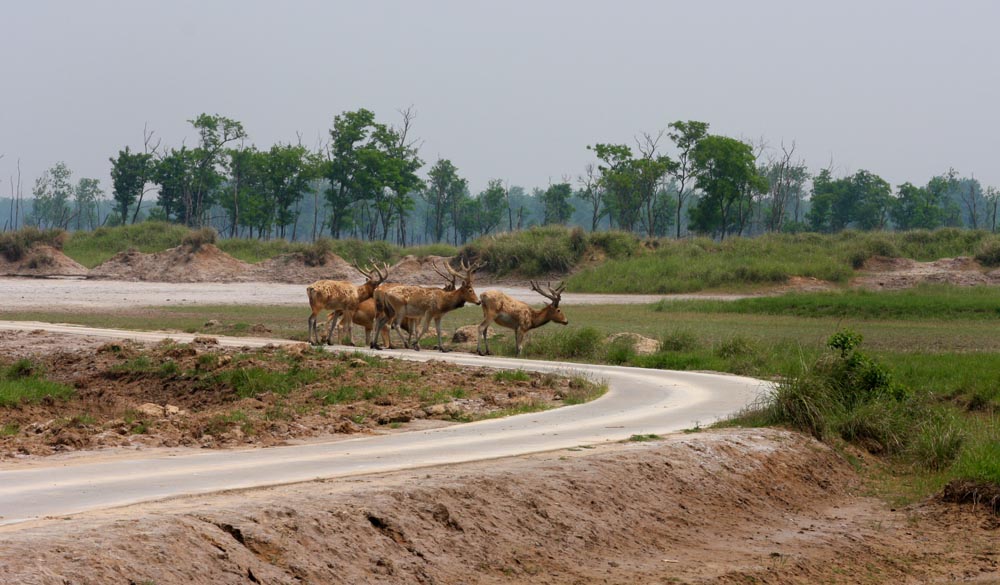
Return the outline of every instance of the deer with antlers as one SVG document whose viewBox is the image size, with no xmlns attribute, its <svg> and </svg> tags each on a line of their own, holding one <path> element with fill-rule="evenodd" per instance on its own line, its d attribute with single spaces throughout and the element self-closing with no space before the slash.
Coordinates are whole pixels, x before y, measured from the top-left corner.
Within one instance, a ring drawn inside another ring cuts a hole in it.
<svg viewBox="0 0 1000 585">
<path fill-rule="evenodd" d="M 332 311 L 332 318 L 328 319 L 329 327 L 326 337 L 327 344 L 332 344 L 334 332 L 339 321 L 343 320 L 346 324 L 351 345 L 353 345 L 353 318 L 361 303 L 370 298 L 378 286 L 383 283 L 388 276 L 388 265 L 384 263 L 381 267 L 371 259 L 372 269 L 366 270 L 356 264 L 352 264 L 366 279 L 362 285 L 358 286 L 346 281 L 320 280 L 306 287 L 312 313 L 308 320 L 309 330 L 309 343 L 321 344 L 317 323 L 317 315 L 324 310 Z"/>
<path fill-rule="evenodd" d="M 532 290 L 549 299 L 551 303 L 540 309 L 532 309 L 528 304 L 510 297 L 500 291 L 492 290 L 483 292 L 480 298 L 483 310 L 484 318 L 478 327 L 477 348 L 478 355 L 490 355 L 487 334 L 491 322 L 515 330 L 516 355 L 520 357 L 526 333 L 551 321 L 565 325 L 569 323 L 559 306 L 561 296 L 566 284 L 560 283 L 554 290 L 550 284 L 544 289 L 534 281 L 530 281 Z"/>
<path fill-rule="evenodd" d="M 484 262 L 476 262 L 470 266 L 462 259 L 461 266 L 462 273 L 455 270 L 445 262 L 448 277 L 435 267 L 436 271 L 451 282 L 443 289 L 418 286 L 403 285 L 377 290 L 375 297 L 379 318 L 372 343 L 373 349 L 381 349 L 379 342 L 381 329 L 391 321 L 391 327 L 395 329 L 406 347 L 419 350 L 419 342 L 429 328 L 432 319 L 435 323 L 438 340 L 438 349 L 444 352 L 441 328 L 441 320 L 446 313 L 461 307 L 467 303 L 480 304 L 479 299 L 473 288 L 473 276 L 476 271 L 484 266 Z M 404 341 L 398 327 L 409 318 L 419 318 L 422 325 L 414 340 L 412 334 Z M 461 285 L 456 284 L 461 279 Z"/>
</svg>

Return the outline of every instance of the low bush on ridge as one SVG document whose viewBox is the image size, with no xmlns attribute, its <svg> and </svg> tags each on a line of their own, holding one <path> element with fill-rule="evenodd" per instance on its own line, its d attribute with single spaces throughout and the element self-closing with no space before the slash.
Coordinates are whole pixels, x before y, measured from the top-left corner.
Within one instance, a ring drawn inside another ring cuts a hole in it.
<svg viewBox="0 0 1000 585">
<path fill-rule="evenodd" d="M 974 418 L 960 416 L 953 405 L 928 392 L 914 392 L 900 384 L 878 361 L 859 350 L 862 336 L 844 329 L 830 337 L 826 345 L 833 353 L 822 356 L 798 372 L 781 379 L 772 393 L 733 419 L 733 423 L 754 426 L 785 426 L 808 433 L 821 440 L 829 442 L 845 441 L 859 446 L 873 453 L 888 456 L 912 466 L 932 471 L 945 471 L 956 479 L 1000 480 L 1000 459 L 993 454 L 997 439 L 995 425 L 986 424 L 984 432 Z"/>
</svg>

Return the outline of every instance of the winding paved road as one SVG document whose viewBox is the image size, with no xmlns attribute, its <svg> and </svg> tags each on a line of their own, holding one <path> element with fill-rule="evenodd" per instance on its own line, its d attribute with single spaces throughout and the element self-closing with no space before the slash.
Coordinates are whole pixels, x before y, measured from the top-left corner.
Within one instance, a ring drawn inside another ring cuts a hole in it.
<svg viewBox="0 0 1000 585">
<path fill-rule="evenodd" d="M 463 365 L 543 371 L 574 371 L 609 382 L 608 394 L 590 403 L 531 414 L 434 429 L 306 445 L 235 451 L 231 450 L 149 457 L 140 452 L 134 457 L 93 462 L 62 461 L 55 465 L 7 465 L 0 469 L 0 524 L 11 524 L 44 517 L 59 516 L 176 496 L 373 473 L 510 456 L 625 439 L 635 434 L 661 434 L 708 423 L 741 409 L 766 389 L 763 381 L 738 376 L 514 359 L 439 352 L 384 351 L 380 354 L 412 360 L 442 360 Z M 0 330 L 44 330 L 67 334 L 156 341 L 168 337 L 187 342 L 194 336 L 174 333 L 144 333 L 40 323 L 0 321 Z M 219 337 L 219 343 L 228 346 L 255 346 L 288 342 L 274 339 Z"/>
</svg>

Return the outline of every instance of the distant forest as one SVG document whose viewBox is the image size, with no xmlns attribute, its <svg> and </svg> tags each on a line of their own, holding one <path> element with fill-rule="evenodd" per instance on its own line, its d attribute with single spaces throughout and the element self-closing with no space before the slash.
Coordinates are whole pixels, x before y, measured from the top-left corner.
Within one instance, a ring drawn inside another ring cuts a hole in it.
<svg viewBox="0 0 1000 585">
<path fill-rule="evenodd" d="M 678 121 L 657 132 L 638 135 L 632 144 L 599 143 L 587 146 L 597 161 L 556 183 L 528 188 L 495 177 L 483 191 L 474 194 L 451 160 L 441 158 L 429 165 L 420 158 L 419 142 L 413 135 L 413 111 L 403 109 L 396 124 L 380 122 L 370 110 L 360 109 L 335 116 L 327 141 L 316 148 L 280 143 L 264 148 L 251 144 L 241 122 L 217 115 L 203 114 L 189 121 L 199 136 L 196 147 L 167 148 L 146 129 L 141 151 L 127 146 L 109 159 L 112 167 L 109 185 L 96 178 L 74 178 L 72 170 L 60 161 L 24 186 L 21 177 L 10 177 L 10 196 L 0 198 L 0 229 L 5 232 L 27 226 L 85 230 L 157 219 L 196 227 L 211 226 L 225 237 L 310 241 L 323 237 L 392 241 L 403 246 L 439 242 L 461 244 L 478 236 L 548 224 L 575 225 L 590 231 L 618 229 L 649 237 L 704 235 L 720 239 L 774 232 L 931 229 L 944 226 L 997 231 L 999 190 L 950 169 L 923 182 L 892 185 L 868 169 L 838 178 L 829 168 L 812 172 L 796 154 L 794 143 L 777 147 L 711 134 L 708 122 Z"/>
</svg>

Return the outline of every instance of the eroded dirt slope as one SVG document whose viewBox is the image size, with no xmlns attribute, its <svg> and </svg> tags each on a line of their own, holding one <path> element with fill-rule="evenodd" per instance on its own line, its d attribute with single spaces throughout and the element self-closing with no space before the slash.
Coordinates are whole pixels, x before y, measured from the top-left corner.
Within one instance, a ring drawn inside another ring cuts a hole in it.
<svg viewBox="0 0 1000 585">
<path fill-rule="evenodd" d="M 197 338 L 194 344 L 167 342 L 151 345 L 33 331 L 0 331 L 0 379 L 42 378 L 62 384 L 69 396 L 6 404 L 0 399 L 0 461 L 104 448 L 196 447 L 215 448 L 277 445 L 295 439 L 325 439 L 445 425 L 521 410 L 536 410 L 561 406 L 572 398 L 583 400 L 595 397 L 599 387 L 586 379 L 529 372 L 500 372 L 487 368 L 464 368 L 442 362 L 422 363 L 343 352 L 336 353 L 313 349 L 305 344 L 236 349 L 219 347 L 212 338 Z"/>
<path fill-rule="evenodd" d="M 775 430 L 723 430 L 676 436 L 660 441 L 575 449 L 530 457 L 175 500 L 0 529 L 0 583 L 39 584 L 154 583 L 158 585 L 252 583 L 872 583 L 995 582 L 1000 548 L 996 518 L 970 508 L 931 502 L 898 511 L 858 494 L 860 487 L 851 466 L 826 447 L 801 435 Z"/>
</svg>

